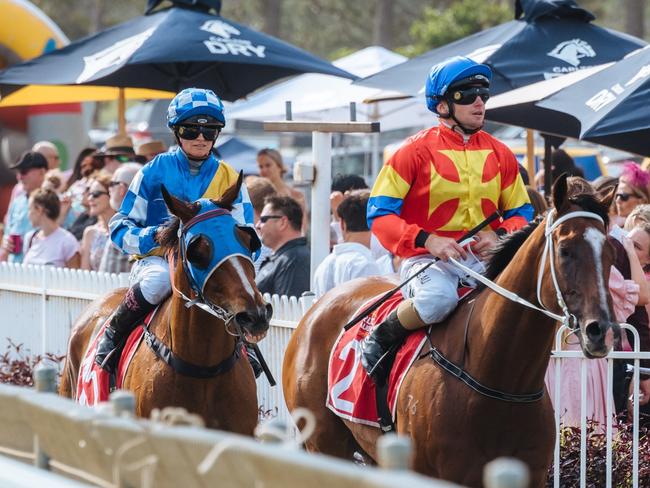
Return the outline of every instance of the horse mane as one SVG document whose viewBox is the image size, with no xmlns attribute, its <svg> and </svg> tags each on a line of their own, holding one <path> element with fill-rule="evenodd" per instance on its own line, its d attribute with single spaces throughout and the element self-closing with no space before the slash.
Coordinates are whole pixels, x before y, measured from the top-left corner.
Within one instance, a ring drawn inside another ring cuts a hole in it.
<svg viewBox="0 0 650 488">
<path fill-rule="evenodd" d="M 494 250 L 492 255 L 487 264 L 484 276 L 490 280 L 494 280 L 505 268 L 509 264 L 516 253 L 526 240 L 539 225 L 543 218 L 539 217 L 524 227 L 502 239 L 498 246 Z"/>
<path fill-rule="evenodd" d="M 165 254 L 169 251 L 175 251 L 177 246 L 178 240 L 178 231 L 180 224 L 180 219 L 173 215 L 165 225 L 161 231 L 158 238 L 158 242 Z"/>
<path fill-rule="evenodd" d="M 494 251 L 486 267 L 485 277 L 491 280 L 495 280 L 497 276 L 501 273 L 510 262 L 516 253 L 533 231 L 538 227 L 542 220 L 542 217 L 538 217 L 527 225 L 503 239 L 499 245 Z M 608 215 L 608 210 L 605 205 L 596 199 L 593 194 L 583 193 L 568 198 L 568 201 L 586 211 L 594 213 L 600 216 L 603 220 L 606 230 L 608 227 L 609 222 Z"/>
</svg>

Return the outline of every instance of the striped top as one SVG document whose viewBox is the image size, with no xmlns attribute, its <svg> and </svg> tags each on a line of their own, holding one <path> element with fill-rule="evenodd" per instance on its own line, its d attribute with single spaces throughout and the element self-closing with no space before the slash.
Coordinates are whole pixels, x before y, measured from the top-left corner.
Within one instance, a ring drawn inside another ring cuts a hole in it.
<svg viewBox="0 0 650 488">
<path fill-rule="evenodd" d="M 189 162 L 183 151 L 179 148 L 175 151 L 158 155 L 138 172 L 132 181 L 119 211 L 114 215 L 109 224 L 111 240 L 122 252 L 140 257 L 159 253 L 159 244 L 153 240 L 157 229 L 169 220 L 170 216 L 162 195 L 161 185 L 164 185 L 171 195 L 182 200 L 193 202 L 201 198 L 219 199 L 227 189 L 237 182 L 238 173 L 224 161 L 218 160 L 212 155 L 204 161 L 196 175 L 190 175 Z M 243 225 L 253 225 L 253 208 L 246 188 L 243 183 L 239 195 L 235 201 L 232 216 Z"/>
</svg>

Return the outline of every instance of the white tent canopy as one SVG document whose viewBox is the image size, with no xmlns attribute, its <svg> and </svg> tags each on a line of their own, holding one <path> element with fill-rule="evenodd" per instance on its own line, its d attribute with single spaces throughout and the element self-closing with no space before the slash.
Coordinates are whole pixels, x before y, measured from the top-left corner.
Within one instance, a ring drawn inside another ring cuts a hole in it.
<svg viewBox="0 0 650 488">
<path fill-rule="evenodd" d="M 365 99 L 370 99 L 385 91 L 351 84 L 351 80 L 333 76 L 314 74 L 304 74 L 255 93 L 247 99 L 234 103 L 226 115 L 230 119 L 253 120 L 279 120 L 285 118 L 285 101 L 291 101 L 293 113 L 296 119 L 318 121 L 338 121 L 349 120 L 349 102 L 357 102 L 357 121 L 380 121 L 382 131 L 410 127 L 425 127 L 435 124 L 435 118 L 426 108 L 424 100 L 418 99 L 393 100 L 367 104 L 363 103 Z M 333 64 L 360 77 L 365 77 L 405 61 L 405 57 L 381 47 L 371 46 L 334 61 Z"/>
</svg>

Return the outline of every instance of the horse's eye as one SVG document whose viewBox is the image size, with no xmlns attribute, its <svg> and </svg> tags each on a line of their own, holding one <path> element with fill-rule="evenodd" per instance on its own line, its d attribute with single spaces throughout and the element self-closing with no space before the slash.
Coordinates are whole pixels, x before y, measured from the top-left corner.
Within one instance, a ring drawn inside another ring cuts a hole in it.
<svg viewBox="0 0 650 488">
<path fill-rule="evenodd" d="M 213 247 L 211 241 L 200 234 L 191 238 L 187 246 L 187 251 L 186 255 L 188 262 L 197 268 L 204 269 L 210 265 L 213 254 Z"/>
<path fill-rule="evenodd" d="M 566 259 L 570 259 L 572 256 L 572 252 L 569 246 L 564 245 L 560 245 L 558 248 L 558 253 L 560 257 L 561 258 Z"/>
</svg>

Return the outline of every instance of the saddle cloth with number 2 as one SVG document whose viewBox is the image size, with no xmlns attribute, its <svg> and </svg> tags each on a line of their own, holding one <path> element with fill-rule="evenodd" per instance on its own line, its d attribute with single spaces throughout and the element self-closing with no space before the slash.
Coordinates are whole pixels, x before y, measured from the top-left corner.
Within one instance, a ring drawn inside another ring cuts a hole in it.
<svg viewBox="0 0 650 488">
<path fill-rule="evenodd" d="M 398 292 L 381 305 L 372 313 L 347 331 L 343 330 L 337 339 L 330 355 L 328 374 L 328 388 L 327 407 L 337 415 L 353 422 L 379 427 L 379 417 L 376 404 L 375 384 L 367 374 L 361 363 L 361 346 L 364 338 L 394 310 L 403 299 L 402 293 Z M 389 376 L 387 401 L 395 422 L 395 408 L 400 386 L 409 368 L 416 359 L 426 340 L 426 328 L 415 331 L 409 335 L 402 346 L 398 351 Z M 376 297 L 361 307 L 355 316 L 371 305 L 380 297 Z"/>
</svg>

